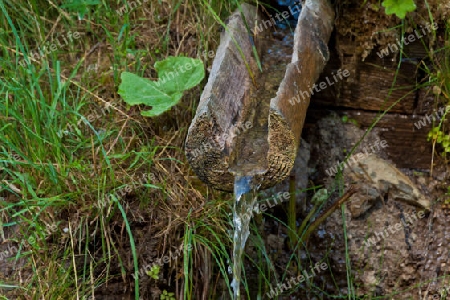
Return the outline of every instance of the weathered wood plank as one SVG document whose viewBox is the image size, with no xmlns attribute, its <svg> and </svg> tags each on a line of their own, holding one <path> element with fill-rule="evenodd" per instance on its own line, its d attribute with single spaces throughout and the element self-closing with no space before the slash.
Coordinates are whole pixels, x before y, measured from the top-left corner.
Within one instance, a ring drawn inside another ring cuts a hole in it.
<svg viewBox="0 0 450 300">
<path fill-rule="evenodd" d="M 379 131 L 379 135 L 382 140 L 386 140 L 389 146 L 385 150 L 391 160 L 400 168 L 429 169 L 431 162 L 432 146 L 430 142 L 427 142 L 427 136 L 430 129 L 430 125 L 418 129 L 413 125 L 420 120 L 423 116 L 416 116 L 400 114 L 387 114 L 376 124 Z M 377 118 L 377 113 L 365 112 L 347 111 L 347 115 L 351 118 L 355 119 L 363 128 L 367 128 L 371 126 L 373 121 Z"/>
<path fill-rule="evenodd" d="M 214 61 L 208 82 L 201 97 L 198 109 L 189 129 L 186 141 L 186 156 L 200 179 L 217 189 L 232 191 L 234 182 L 233 172 L 253 173 L 263 189 L 269 187 L 280 181 L 289 174 L 294 162 L 310 96 L 310 89 L 318 77 L 329 57 L 327 45 L 333 27 L 334 11 L 327 0 L 312 1 L 307 0 L 303 7 L 295 33 L 292 62 L 288 66 L 275 98 L 257 99 L 261 95 L 265 95 L 256 84 L 268 74 L 259 74 L 254 81 L 250 74 L 258 74 L 256 63 L 252 55 L 252 40 L 257 40 L 249 36 L 240 17 L 240 12 L 235 13 L 229 20 L 228 26 L 231 30 L 222 34 L 221 42 Z M 243 5 L 242 10 L 250 28 L 255 28 L 255 22 L 263 21 L 253 6 Z M 257 45 L 261 54 L 261 45 Z"/>
<path fill-rule="evenodd" d="M 308 114 L 321 118 L 324 109 L 336 109 L 354 119 L 366 129 L 372 124 L 378 112 L 386 110 L 397 100 L 401 99 L 375 127 L 380 133 L 383 139 L 387 140 L 390 146 L 387 152 L 390 158 L 398 167 L 426 169 L 430 167 L 432 147 L 431 143 L 427 141 L 427 136 L 430 126 L 417 129 L 414 124 L 426 115 L 431 115 L 435 109 L 434 98 L 429 88 L 415 89 L 425 75 L 420 73 L 419 66 L 427 56 L 427 51 L 421 42 L 415 42 L 404 47 L 405 55 L 409 58 L 401 63 L 392 93 L 388 98 L 389 91 L 394 80 L 400 54 L 390 52 L 388 56 L 380 58 L 381 48 L 376 48 L 366 57 L 364 61 L 360 58 L 356 59 L 354 53 L 358 52 L 359 42 L 336 33 L 332 38 L 331 55 L 330 63 L 326 66 L 319 81 L 324 80 L 339 69 L 349 69 L 351 73 L 349 77 L 322 91 L 311 98 L 315 108 Z M 392 50 L 396 48 L 391 45 Z"/>
<path fill-rule="evenodd" d="M 186 156 L 192 167 L 201 180 L 214 187 L 229 191 L 233 189 L 233 175 L 228 171 L 229 165 L 229 157 L 232 150 L 234 138 L 242 129 L 250 102 L 250 90 L 252 89 L 251 78 L 248 68 L 252 74 L 257 74 L 257 66 L 252 54 L 252 45 L 239 12 L 235 12 L 229 19 L 227 26 L 228 30 L 221 33 L 221 42 L 217 50 L 208 81 L 201 96 L 197 111 L 189 129 L 185 147 Z M 254 26 L 255 20 L 262 20 L 254 6 L 244 4 L 242 10 L 250 27 Z"/>
<path fill-rule="evenodd" d="M 383 150 L 398 168 L 430 169 L 432 150 L 432 144 L 427 139 L 428 132 L 431 128 L 431 123 L 418 129 L 414 124 L 423 119 L 423 116 L 416 115 L 393 114 L 388 113 L 378 122 L 373 130 L 377 132 L 381 139 L 386 141 L 389 146 Z M 363 129 L 368 129 L 377 118 L 378 114 L 373 112 L 354 110 L 344 110 L 336 111 L 341 116 L 346 115 L 350 118 L 356 120 L 357 124 Z M 308 128 L 316 120 L 324 116 L 324 109 L 316 105 L 308 110 Z"/>
<path fill-rule="evenodd" d="M 395 76 L 398 62 L 390 58 L 379 58 L 375 50 L 364 60 L 355 61 L 354 57 L 345 52 L 343 56 L 339 57 L 337 53 L 333 53 L 330 64 L 326 66 L 319 81 L 325 81 L 327 77 L 330 78 L 340 69 L 344 70 L 347 69 L 350 73 L 349 77 L 339 81 L 335 84 L 317 94 L 312 97 L 312 101 L 321 105 L 347 107 L 355 109 L 374 111 L 388 108 L 399 99 L 403 98 L 399 103 L 392 108 L 391 112 L 403 113 L 404 114 L 423 113 L 423 110 L 416 111 L 417 105 L 418 91 L 415 91 L 415 87 L 420 78 L 415 60 L 402 63 L 397 76 Z M 416 55 L 425 54 L 416 49 L 407 50 L 414 47 L 406 47 L 405 51 L 413 51 Z M 351 51 L 348 45 L 339 49 L 339 51 Z M 396 82 L 391 93 L 389 92 L 395 79 Z M 420 56 L 416 58 L 419 62 L 424 56 Z M 344 36 L 336 38 L 345 40 Z"/>
</svg>

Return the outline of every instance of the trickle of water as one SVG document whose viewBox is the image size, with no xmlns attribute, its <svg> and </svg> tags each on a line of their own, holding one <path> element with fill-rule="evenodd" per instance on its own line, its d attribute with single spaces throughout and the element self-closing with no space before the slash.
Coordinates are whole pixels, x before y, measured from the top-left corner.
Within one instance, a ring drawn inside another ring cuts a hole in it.
<svg viewBox="0 0 450 300">
<path fill-rule="evenodd" d="M 234 292 L 234 300 L 240 300 L 240 287 L 242 263 L 242 256 L 247 239 L 249 235 L 249 224 L 253 213 L 253 209 L 257 199 L 256 194 L 257 188 L 252 181 L 253 181 L 253 176 L 243 176 L 235 175 L 234 190 L 233 222 L 234 227 L 233 254 L 233 280 L 231 284 Z"/>
<path fill-rule="evenodd" d="M 285 36 L 280 43 L 274 43 L 275 37 L 263 41 L 267 44 L 263 48 L 261 59 L 263 70 L 258 80 L 259 86 L 250 96 L 252 103 L 251 108 L 244 119 L 253 125 L 250 129 L 237 135 L 235 142 L 229 171 L 235 176 L 234 187 L 233 223 L 234 227 L 233 244 L 233 263 L 232 268 L 233 278 L 232 285 L 235 300 L 240 299 L 240 289 L 242 264 L 242 257 L 247 239 L 249 235 L 249 224 L 253 214 L 257 191 L 260 187 L 260 183 L 255 183 L 255 178 L 267 172 L 269 164 L 267 160 L 269 148 L 268 132 L 269 128 L 270 100 L 275 97 L 278 87 L 286 72 L 286 65 L 291 62 L 293 37 L 289 30 L 285 30 Z"/>
</svg>

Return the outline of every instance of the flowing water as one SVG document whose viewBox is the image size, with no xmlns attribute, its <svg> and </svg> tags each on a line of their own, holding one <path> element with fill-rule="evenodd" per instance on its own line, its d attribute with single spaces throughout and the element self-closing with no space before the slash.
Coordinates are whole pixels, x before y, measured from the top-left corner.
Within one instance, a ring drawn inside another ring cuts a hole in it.
<svg viewBox="0 0 450 300">
<path fill-rule="evenodd" d="M 253 209 L 257 199 L 256 195 L 257 189 L 253 182 L 253 176 L 242 176 L 236 175 L 234 185 L 234 197 L 235 195 L 233 210 L 234 239 L 233 248 L 233 280 L 231 285 L 234 291 L 234 299 L 240 299 L 240 287 L 242 264 L 242 257 L 247 239 L 249 235 L 249 224 L 253 213 Z"/>
<path fill-rule="evenodd" d="M 290 62 L 292 53 L 293 35 L 289 30 L 282 31 L 278 30 L 277 36 L 265 41 L 268 46 L 261 57 L 262 61 L 263 71 L 258 78 L 258 88 L 251 96 L 253 107 L 246 120 L 252 123 L 252 128 L 238 135 L 236 141 L 230 165 L 230 171 L 235 175 L 234 190 L 233 223 L 234 227 L 233 244 L 233 265 L 232 269 L 233 277 L 232 286 L 235 300 L 240 299 L 240 291 L 241 273 L 243 266 L 242 256 L 249 233 L 249 224 L 252 217 L 257 199 L 256 195 L 260 185 L 254 179 L 265 172 L 268 166 L 267 155 L 269 149 L 268 132 L 268 120 L 271 98 L 275 97 L 280 83 L 284 76 L 286 65 Z"/>
</svg>

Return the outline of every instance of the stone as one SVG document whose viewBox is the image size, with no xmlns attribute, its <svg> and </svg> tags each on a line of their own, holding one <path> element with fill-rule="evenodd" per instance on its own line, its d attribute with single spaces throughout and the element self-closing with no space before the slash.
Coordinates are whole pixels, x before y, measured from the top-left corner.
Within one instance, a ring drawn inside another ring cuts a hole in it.
<svg viewBox="0 0 450 300">
<path fill-rule="evenodd" d="M 372 199 L 382 197 L 388 195 L 389 199 L 406 202 L 406 203 L 429 211 L 430 207 L 430 201 L 424 196 L 410 179 L 394 166 L 385 160 L 378 157 L 374 154 L 370 154 L 357 162 L 353 168 L 347 168 L 343 170 L 345 175 L 351 182 L 355 182 L 362 188 L 358 188 L 360 194 L 371 189 L 371 194 L 366 192 L 362 197 L 366 197 L 368 203 Z M 362 200 L 356 200 L 361 196 L 355 195 L 351 198 L 355 200 L 355 206 L 360 205 Z"/>
</svg>

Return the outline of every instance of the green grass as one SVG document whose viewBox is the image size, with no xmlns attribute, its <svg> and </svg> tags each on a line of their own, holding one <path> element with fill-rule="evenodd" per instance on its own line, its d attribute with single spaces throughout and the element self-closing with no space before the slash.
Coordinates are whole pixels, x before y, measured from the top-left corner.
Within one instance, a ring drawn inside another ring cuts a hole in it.
<svg viewBox="0 0 450 300">
<path fill-rule="evenodd" d="M 158 31 L 144 44 L 139 31 L 145 24 L 149 3 L 118 16 L 116 10 L 129 2 L 122 1 L 112 5 L 105 1 L 95 5 L 88 5 L 82 21 L 78 10 L 65 10 L 44 0 L 27 2 L 0 1 L 0 42 L 3 46 L 0 68 L 0 209 L 6 218 L 2 225 L 3 231 L 7 232 L 8 243 L 20 246 L 14 258 L 21 260 L 32 275 L 19 286 L 16 275 L 0 285 L 15 289 L 15 294 L 34 298 L 67 299 L 87 297 L 107 282 L 128 275 L 120 239 L 112 228 L 122 219 L 128 236 L 123 242 L 131 244 L 131 255 L 135 272 L 139 267 L 137 251 L 133 244 L 135 232 L 131 226 L 136 222 L 130 214 L 125 198 L 136 197 L 142 208 L 150 212 L 154 206 L 169 203 L 174 191 L 165 178 L 169 173 L 155 171 L 155 166 L 183 166 L 182 137 L 179 133 L 175 145 L 165 144 L 165 133 L 154 136 L 154 130 L 164 126 L 168 132 L 176 130 L 186 131 L 189 119 L 194 113 L 195 96 L 179 105 L 189 113 L 182 119 L 175 115 L 153 120 L 142 119 L 122 103 L 116 93 L 121 71 L 127 70 L 143 76 L 152 76 L 154 62 L 176 52 L 170 30 L 181 9 L 182 1 L 170 1 L 173 10 L 166 15 L 168 2 L 159 2 L 153 13 L 162 15 L 161 26 L 167 26 L 165 32 Z M 214 19 L 210 18 L 203 22 L 206 6 L 183 8 L 183 13 L 192 14 L 199 20 L 193 27 L 201 33 L 198 45 L 199 54 L 215 44 L 212 38 L 218 34 L 211 30 Z M 64 35 L 69 31 L 82 33 L 80 38 L 42 57 L 34 55 L 38 48 Z M 226 2 L 212 1 L 208 9 L 213 9 L 223 19 L 231 9 Z M 21 234 L 14 238 L 8 233 L 17 228 Z M 181 201 L 184 194 L 180 194 L 173 200 Z M 139 289 L 135 289 L 134 297 L 139 298 Z M 112 270 L 119 264 L 120 273 Z M 143 173 L 152 175 L 142 180 Z"/>
<path fill-rule="evenodd" d="M 88 294 L 97 286 L 109 280 L 109 267 L 112 258 L 118 256 L 118 248 L 105 233 L 109 231 L 110 213 L 121 206 L 119 201 L 104 203 L 105 195 L 124 185 L 133 185 L 133 177 L 125 175 L 144 172 L 151 166 L 155 152 L 161 148 L 134 147 L 130 149 L 129 144 L 132 138 L 140 140 L 142 144 L 152 145 L 150 137 L 137 122 L 128 117 L 116 124 L 119 108 L 105 110 L 106 101 L 97 96 L 98 104 L 93 101 L 94 92 L 99 90 L 90 77 L 81 82 L 77 81 L 83 73 L 82 63 L 85 57 L 71 63 L 74 52 L 81 55 L 85 44 L 72 45 L 59 49 L 45 58 L 36 59 L 30 58 L 24 67 L 18 63 L 25 57 L 42 43 L 45 31 L 50 30 L 52 24 L 42 21 L 56 18 L 59 10 L 62 20 L 58 30 L 71 30 L 77 25 L 74 19 L 58 9 L 43 9 L 48 3 L 44 1 L 18 4 L 0 1 L 2 28 L 5 28 L 0 36 L 3 51 L 0 80 L 0 131 L 1 195 L 14 196 L 8 201 L 2 201 L 1 210 L 6 213 L 11 221 L 3 227 L 19 226 L 23 236 L 14 241 L 23 247 L 17 256 L 26 259 L 34 274 L 24 287 L 26 295 L 48 299 L 80 297 Z M 97 9 L 89 18 L 97 24 L 103 24 L 105 39 L 115 40 L 108 30 L 118 32 L 121 25 L 118 18 L 112 20 L 102 19 L 104 15 L 113 15 L 113 9 L 105 5 Z M 69 237 L 62 232 L 58 219 L 63 215 L 78 210 L 90 213 L 77 220 L 78 224 L 69 224 Z M 114 53 L 113 65 L 122 70 L 126 68 L 124 58 L 126 53 Z M 90 260 L 92 254 L 88 248 L 90 242 L 96 243 L 102 253 L 98 260 Z M 126 50 L 130 43 L 126 32 L 120 42 L 112 43 L 114 49 L 119 45 Z M 90 272 L 98 266 L 105 267 L 105 274 L 99 278 Z M 73 258 L 84 256 L 81 273 Z M 84 32 L 92 29 L 90 23 L 79 26 L 77 30 Z M 49 235 L 44 224 L 56 225 L 57 229 Z M 95 230 L 99 231 L 93 242 L 89 240 L 91 233 Z M 98 84 L 105 83 L 111 75 L 105 74 Z M 26 242 L 30 236 L 37 241 L 31 244 Z M 59 241 L 62 245 L 51 243 L 47 239 Z M 105 21 L 116 21 L 115 27 Z M 124 129 L 124 123 L 130 128 Z M 136 253 L 132 247 L 134 258 Z M 49 262 L 53 263 L 43 268 Z"/>
</svg>

